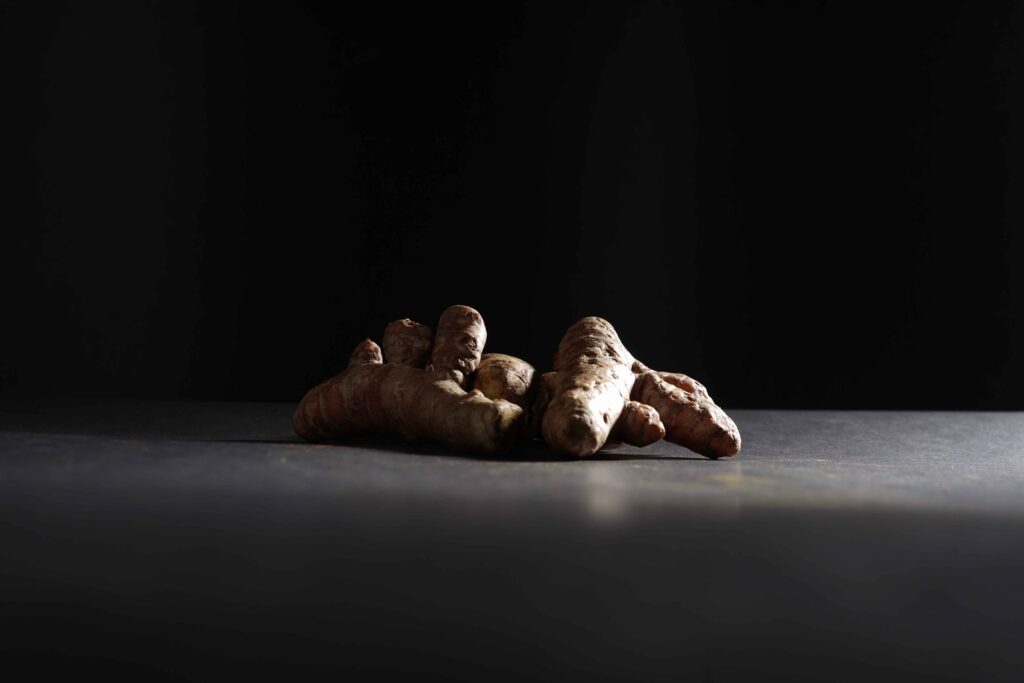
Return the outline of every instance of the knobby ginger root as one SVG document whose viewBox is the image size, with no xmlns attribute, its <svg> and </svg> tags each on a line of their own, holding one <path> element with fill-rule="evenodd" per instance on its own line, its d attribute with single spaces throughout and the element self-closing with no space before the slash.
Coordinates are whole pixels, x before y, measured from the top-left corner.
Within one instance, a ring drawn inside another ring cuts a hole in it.
<svg viewBox="0 0 1024 683">
<path fill-rule="evenodd" d="M 515 444 L 523 430 L 526 416 L 522 407 L 502 398 L 490 399 L 478 391 L 466 392 L 467 379 L 479 365 L 487 331 L 479 312 L 466 306 L 452 306 L 443 312 L 432 340 L 429 328 L 408 320 L 396 321 L 388 326 L 382 340 L 384 352 L 371 340 L 362 341 L 353 353 L 346 370 L 310 390 L 302 400 L 293 415 L 293 426 L 298 436 L 310 442 L 334 441 L 355 434 L 398 434 L 407 439 L 435 442 L 461 450 L 491 453 L 506 451 Z"/>
<path fill-rule="evenodd" d="M 737 454 L 742 443 L 734 422 L 713 402 L 703 385 L 680 373 L 652 371 L 629 354 L 611 324 L 598 317 L 585 318 L 568 328 L 555 357 L 555 371 L 541 375 L 525 360 L 501 354 L 482 354 L 487 332 L 479 312 L 464 306 L 452 306 L 442 314 L 435 336 L 428 327 L 406 319 L 387 325 L 381 347 L 368 339 L 356 346 L 346 370 L 309 391 L 293 415 L 294 431 L 309 441 L 334 441 L 358 433 L 397 433 L 408 439 L 435 442 L 463 450 L 492 453 L 508 451 L 522 437 L 541 436 L 555 451 L 583 458 L 617 440 L 643 447 L 663 438 L 714 459 Z"/>
<path fill-rule="evenodd" d="M 649 445 L 664 438 L 666 434 L 666 429 L 658 413 L 652 406 L 632 400 L 627 400 L 624 405 L 623 409 L 611 432 L 611 437 L 635 446 L 641 447 Z"/>
<path fill-rule="evenodd" d="M 548 395 L 543 376 L 537 374 L 533 366 L 524 360 L 513 356 L 495 353 L 484 354 L 471 379 L 471 388 L 494 400 L 503 399 L 511 402 L 522 408 L 527 413 L 523 437 L 539 436 L 541 418 L 548 402 Z"/>
<path fill-rule="evenodd" d="M 429 361 L 433 344 L 433 333 L 429 327 L 412 321 L 407 318 L 390 323 L 385 330 L 382 340 L 382 351 L 390 363 L 420 368 L 425 368 Z"/>
<path fill-rule="evenodd" d="M 549 446 L 562 453 L 579 457 L 592 455 L 613 438 L 642 447 L 663 437 L 711 459 L 735 455 L 741 448 L 740 434 L 733 421 L 715 404 L 701 384 L 682 374 L 652 371 L 630 354 L 609 322 L 597 317 L 587 317 L 572 325 L 564 335 L 556 355 L 554 376 L 548 381 L 551 398 L 542 419 L 542 436 Z"/>
</svg>

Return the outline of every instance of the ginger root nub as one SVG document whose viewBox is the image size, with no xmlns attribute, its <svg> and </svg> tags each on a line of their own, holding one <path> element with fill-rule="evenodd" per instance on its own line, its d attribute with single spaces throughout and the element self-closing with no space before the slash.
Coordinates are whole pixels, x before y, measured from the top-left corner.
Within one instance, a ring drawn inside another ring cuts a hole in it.
<svg viewBox="0 0 1024 683">
<path fill-rule="evenodd" d="M 651 406 L 630 400 L 624 404 L 623 410 L 612 432 L 611 436 L 633 446 L 644 447 L 656 442 L 665 437 L 665 428 L 656 410 Z"/>
<path fill-rule="evenodd" d="M 487 336 L 482 317 L 477 311 L 467 306 L 454 305 L 444 311 L 438 323 L 431 356 L 430 370 L 438 377 L 451 380 L 465 388 L 467 380 L 476 368 L 480 360 Z"/>
<path fill-rule="evenodd" d="M 658 412 L 665 426 L 666 440 L 681 445 L 709 458 L 729 457 L 738 453 L 741 447 L 740 434 L 733 420 L 709 398 L 706 391 L 699 382 L 692 393 L 662 377 L 661 373 L 645 372 L 637 380 L 633 395 L 634 399 L 651 406 Z"/>
<path fill-rule="evenodd" d="M 388 362 L 417 368 L 425 368 L 430 358 L 433 339 L 432 328 L 408 319 L 402 319 L 391 322 L 386 328 L 382 340 L 383 353 Z"/>
<path fill-rule="evenodd" d="M 493 400 L 503 399 L 516 404 L 528 410 L 533 402 L 538 385 L 535 381 L 535 368 L 525 361 L 516 357 L 503 354 L 488 353 L 483 355 L 472 377 L 471 389 L 476 389 L 482 392 L 484 396 Z"/>
<path fill-rule="evenodd" d="M 381 349 L 376 343 L 369 339 L 365 339 L 357 345 L 350 357 L 349 366 L 373 364 L 379 365 L 383 363 L 383 359 Z"/>
<path fill-rule="evenodd" d="M 625 348 L 611 324 L 601 318 L 587 317 L 573 324 L 566 332 L 560 344 L 556 360 L 551 399 L 542 421 L 542 435 L 547 444 L 559 452 L 585 458 L 600 449 L 606 442 L 630 395 L 636 377 L 632 369 L 635 360 Z"/>
<path fill-rule="evenodd" d="M 522 408 L 527 416 L 523 436 L 529 438 L 540 436 L 540 425 L 550 397 L 546 382 L 553 377 L 554 373 L 537 374 L 532 365 L 519 358 L 503 354 L 485 353 L 472 376 L 470 389 L 482 392 L 485 397 L 494 400 L 506 400 Z"/>
</svg>

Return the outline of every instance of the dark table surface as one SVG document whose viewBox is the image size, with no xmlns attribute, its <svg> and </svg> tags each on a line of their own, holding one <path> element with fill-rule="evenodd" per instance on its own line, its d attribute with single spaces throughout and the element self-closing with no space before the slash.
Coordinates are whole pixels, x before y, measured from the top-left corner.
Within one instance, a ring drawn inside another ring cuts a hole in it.
<svg viewBox="0 0 1024 683">
<path fill-rule="evenodd" d="M 510 459 L 471 457 L 387 439 L 365 439 L 345 445 L 304 445 L 290 432 L 290 405 L 222 403 L 104 403 L 7 403 L 0 410 L 0 662 L 42 673 L 98 673 L 117 678 L 309 677 L 353 671 L 464 679 L 708 680 L 819 679 L 1022 680 L 1024 670 L 1024 413 L 733 411 L 744 438 L 744 451 L 734 459 L 711 462 L 667 443 L 611 450 L 586 461 L 561 461 L 534 445 Z"/>
</svg>

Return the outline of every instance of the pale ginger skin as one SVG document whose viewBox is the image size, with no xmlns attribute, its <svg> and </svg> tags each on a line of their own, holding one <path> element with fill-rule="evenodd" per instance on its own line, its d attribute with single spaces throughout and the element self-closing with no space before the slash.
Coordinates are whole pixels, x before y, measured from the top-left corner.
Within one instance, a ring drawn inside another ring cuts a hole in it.
<svg viewBox="0 0 1024 683">
<path fill-rule="evenodd" d="M 714 403 L 701 384 L 681 374 L 652 371 L 629 353 L 608 320 L 589 316 L 571 326 L 562 339 L 556 357 L 554 377 L 549 379 L 550 401 L 542 419 L 542 436 L 551 448 L 565 454 L 583 458 L 593 454 L 614 437 L 641 447 L 663 437 L 709 458 L 729 457 L 738 453 L 741 447 L 740 434 L 733 421 Z"/>
<path fill-rule="evenodd" d="M 486 330 L 479 312 L 465 306 L 451 306 L 441 315 L 437 333 L 429 347 L 430 365 L 424 368 L 429 328 L 407 320 L 394 322 L 386 329 L 382 344 L 395 356 L 386 362 L 379 346 L 369 340 L 360 343 L 352 355 L 347 369 L 309 391 L 293 414 L 293 426 L 299 436 L 309 441 L 335 441 L 354 434 L 398 434 L 408 439 L 435 442 L 461 450 L 494 453 L 506 451 L 516 443 L 524 427 L 526 414 L 521 407 L 504 399 L 491 400 L 478 391 L 466 392 L 464 385 L 479 363 L 486 338 Z"/>
<path fill-rule="evenodd" d="M 533 366 L 524 360 L 510 355 L 494 353 L 485 353 L 471 378 L 471 387 L 492 399 L 504 399 L 521 407 L 526 413 L 524 436 L 528 438 L 539 436 L 541 418 L 548 402 L 547 388 L 542 376 L 538 374 Z"/>
</svg>

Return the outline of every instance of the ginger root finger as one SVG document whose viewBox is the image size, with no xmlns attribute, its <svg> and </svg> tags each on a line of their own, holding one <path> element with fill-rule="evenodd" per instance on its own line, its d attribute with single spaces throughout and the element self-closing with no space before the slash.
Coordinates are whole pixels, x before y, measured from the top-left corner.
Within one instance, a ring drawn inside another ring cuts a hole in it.
<svg viewBox="0 0 1024 683">
<path fill-rule="evenodd" d="M 431 357 L 431 364 L 427 367 L 439 377 L 452 380 L 460 386 L 465 386 L 467 380 L 479 363 L 486 340 L 486 329 L 481 316 L 477 311 L 467 306 L 456 305 L 450 307 L 443 312 L 436 329 Z"/>
<path fill-rule="evenodd" d="M 342 376 L 344 372 L 335 377 L 311 389 L 300 403 L 293 415 L 293 428 L 297 435 L 309 441 L 317 441 L 328 437 L 333 429 L 326 417 L 327 411 L 328 385 Z M 382 365 L 382 355 L 380 347 L 369 338 L 358 344 L 350 356 L 348 368 L 365 365 Z"/>
<path fill-rule="evenodd" d="M 407 319 L 392 321 L 386 328 L 382 340 L 382 346 L 385 358 L 390 363 L 424 369 L 429 361 L 433 344 L 433 333 L 430 327 Z"/>
<path fill-rule="evenodd" d="M 483 393 L 484 396 L 493 400 L 502 399 L 507 400 L 523 408 L 527 415 L 524 436 L 528 438 L 539 436 L 541 420 L 550 398 L 546 380 L 554 376 L 554 373 L 538 374 L 533 366 L 520 358 L 503 354 L 485 353 L 472 377 L 470 387 Z"/>
<path fill-rule="evenodd" d="M 516 357 L 497 353 L 487 353 L 482 355 L 480 362 L 472 376 L 471 388 L 480 390 L 484 396 L 493 400 L 502 399 L 512 402 L 527 410 L 532 404 L 537 388 L 535 381 L 536 373 L 534 367 L 525 361 Z"/>
<path fill-rule="evenodd" d="M 370 339 L 366 339 L 358 344 L 350 357 L 349 366 L 357 365 L 372 364 L 379 365 L 383 363 L 382 351 L 378 345 Z"/>
<path fill-rule="evenodd" d="M 319 441 L 327 439 L 330 433 L 330 427 L 323 417 L 323 394 L 327 385 L 322 384 L 313 388 L 306 394 L 293 414 L 292 419 L 293 429 L 298 436 L 307 441 Z"/>
<path fill-rule="evenodd" d="M 666 430 L 656 410 L 651 406 L 632 400 L 625 402 L 622 412 L 611 433 L 611 438 L 617 439 L 630 445 L 644 447 L 656 442 L 665 437 Z"/>
<path fill-rule="evenodd" d="M 635 361 L 623 345 L 611 324 L 601 318 L 587 317 L 573 324 L 566 332 L 560 344 L 556 360 L 551 399 L 542 421 L 542 435 L 547 444 L 559 452 L 585 458 L 597 451 L 604 445 L 630 397 L 636 376 L 632 369 Z"/>
<path fill-rule="evenodd" d="M 683 446 L 709 458 L 715 459 L 735 455 L 741 449 L 741 437 L 733 420 L 711 400 L 703 386 L 697 383 L 693 391 L 688 391 L 664 377 L 664 373 L 646 372 L 638 378 L 633 394 L 635 399 L 656 408 L 665 426 L 667 440 Z"/>
<path fill-rule="evenodd" d="M 712 458 L 727 457 L 737 454 L 741 447 L 741 438 L 735 423 L 716 405 L 703 384 L 684 374 L 680 373 L 657 371 L 656 375 L 666 382 L 681 390 L 687 395 L 685 401 L 673 403 L 682 407 L 674 409 L 673 413 L 684 413 L 693 406 L 699 406 L 703 419 L 695 422 L 696 428 L 684 429 L 677 426 L 667 438 L 671 441 L 688 447 L 697 452 Z M 705 447 L 691 447 L 690 443 L 700 444 L 702 439 L 707 439 Z M 685 417 L 677 416 L 674 422 L 685 424 Z"/>
</svg>

